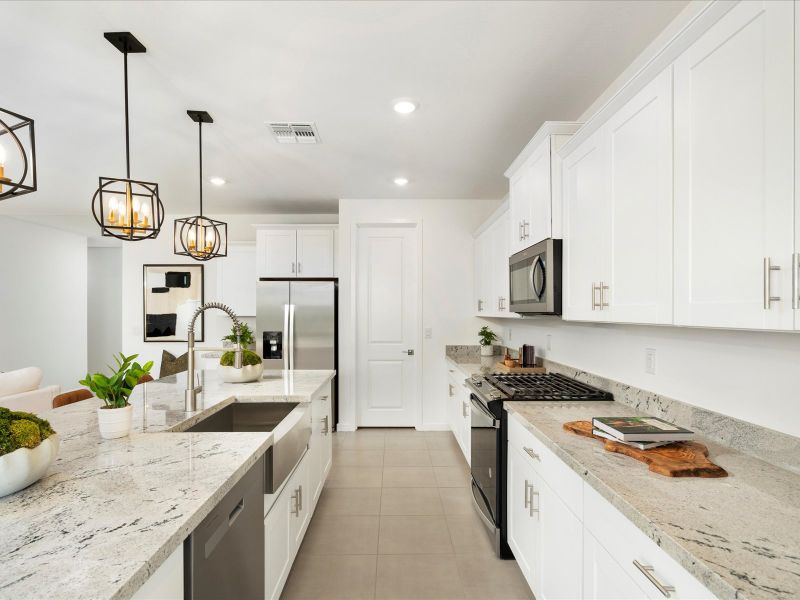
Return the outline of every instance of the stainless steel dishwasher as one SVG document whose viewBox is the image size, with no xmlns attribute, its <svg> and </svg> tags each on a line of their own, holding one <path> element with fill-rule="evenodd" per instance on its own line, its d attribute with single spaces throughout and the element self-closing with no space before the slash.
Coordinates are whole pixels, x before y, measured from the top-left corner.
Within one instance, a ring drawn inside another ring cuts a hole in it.
<svg viewBox="0 0 800 600">
<path fill-rule="evenodd" d="M 218 600 L 228 598 L 240 600 L 263 600 L 265 595 L 265 559 L 263 513 L 265 458 L 262 456 L 198 526 L 184 543 L 185 600 Z"/>
</svg>

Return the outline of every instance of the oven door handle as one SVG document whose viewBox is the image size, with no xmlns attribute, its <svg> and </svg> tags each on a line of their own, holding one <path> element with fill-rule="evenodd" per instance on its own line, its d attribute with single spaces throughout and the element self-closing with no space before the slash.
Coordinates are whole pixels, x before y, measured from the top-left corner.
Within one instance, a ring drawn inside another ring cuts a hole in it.
<svg viewBox="0 0 800 600">
<path fill-rule="evenodd" d="M 486 409 L 482 403 L 471 396 L 470 399 L 473 409 L 478 411 L 485 417 L 491 420 L 490 428 L 499 429 L 500 425 L 500 421 L 494 417 L 494 415 Z"/>
</svg>

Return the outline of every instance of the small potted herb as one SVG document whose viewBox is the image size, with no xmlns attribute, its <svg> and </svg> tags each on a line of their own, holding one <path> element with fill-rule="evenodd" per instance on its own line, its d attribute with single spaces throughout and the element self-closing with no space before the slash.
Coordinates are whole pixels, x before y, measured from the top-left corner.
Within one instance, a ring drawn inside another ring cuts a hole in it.
<svg viewBox="0 0 800 600">
<path fill-rule="evenodd" d="M 117 364 L 116 370 L 109 366 L 113 371 L 110 377 L 100 373 L 87 374 L 86 378 L 78 383 L 87 387 L 100 399 L 104 401 L 104 406 L 97 408 L 99 430 L 101 435 L 105 439 L 112 439 L 128 436 L 131 430 L 132 418 L 132 407 L 128 402 L 129 397 L 141 378 L 148 374 L 154 362 L 150 361 L 142 365 L 135 361 L 138 355 L 125 356 L 121 353 L 114 357 Z"/>
<path fill-rule="evenodd" d="M 49 423 L 33 414 L 20 411 L 12 411 L 4 407 L 0 407 L 0 497 L 14 493 L 38 481 L 45 473 L 55 458 L 59 448 L 59 439 Z"/>
<path fill-rule="evenodd" d="M 493 342 L 498 339 L 497 335 L 490 329 L 486 326 L 483 326 L 479 332 L 481 356 L 492 356 L 494 353 L 494 349 Z"/>
<path fill-rule="evenodd" d="M 220 359 L 220 366 L 223 380 L 227 383 L 242 383 L 256 381 L 261 378 L 263 371 L 263 362 L 257 353 L 247 349 L 254 345 L 254 336 L 248 325 L 244 323 L 239 323 L 239 341 L 242 348 L 242 368 L 237 370 L 234 366 L 235 355 L 233 350 L 224 352 Z M 235 345 L 237 340 L 237 326 L 233 325 L 230 334 L 221 339 L 225 342 L 229 342 Z"/>
</svg>

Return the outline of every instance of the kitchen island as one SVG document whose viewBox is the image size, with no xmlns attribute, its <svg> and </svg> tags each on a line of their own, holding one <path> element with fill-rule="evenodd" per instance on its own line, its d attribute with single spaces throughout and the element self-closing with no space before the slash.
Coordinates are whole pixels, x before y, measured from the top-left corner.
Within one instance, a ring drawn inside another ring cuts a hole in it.
<svg viewBox="0 0 800 600">
<path fill-rule="evenodd" d="M 267 371 L 257 383 L 225 384 L 214 370 L 200 372 L 204 390 L 198 398 L 198 410 L 192 414 L 183 411 L 186 378 L 184 373 L 137 386 L 130 400 L 134 410 L 134 430 L 129 437 L 104 441 L 98 433 L 96 409 L 102 402 L 94 398 L 44 413 L 61 439 L 58 457 L 42 480 L 15 494 L 0 499 L 0 598 L 85 598 L 130 599 L 272 444 L 272 432 L 189 433 L 184 430 L 233 402 L 306 402 L 333 378 L 335 371 Z"/>
</svg>

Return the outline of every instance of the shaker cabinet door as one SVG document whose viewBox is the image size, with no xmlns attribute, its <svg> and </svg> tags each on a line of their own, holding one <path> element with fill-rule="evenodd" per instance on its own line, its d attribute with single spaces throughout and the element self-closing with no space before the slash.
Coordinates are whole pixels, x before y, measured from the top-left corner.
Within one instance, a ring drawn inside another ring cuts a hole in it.
<svg viewBox="0 0 800 600">
<path fill-rule="evenodd" d="M 791 290 L 791 258 L 793 250 L 794 186 L 793 146 L 794 142 L 794 2 L 747 1 L 736 5 L 675 61 L 675 105 L 675 325 L 762 329 L 792 329 Z"/>
</svg>

